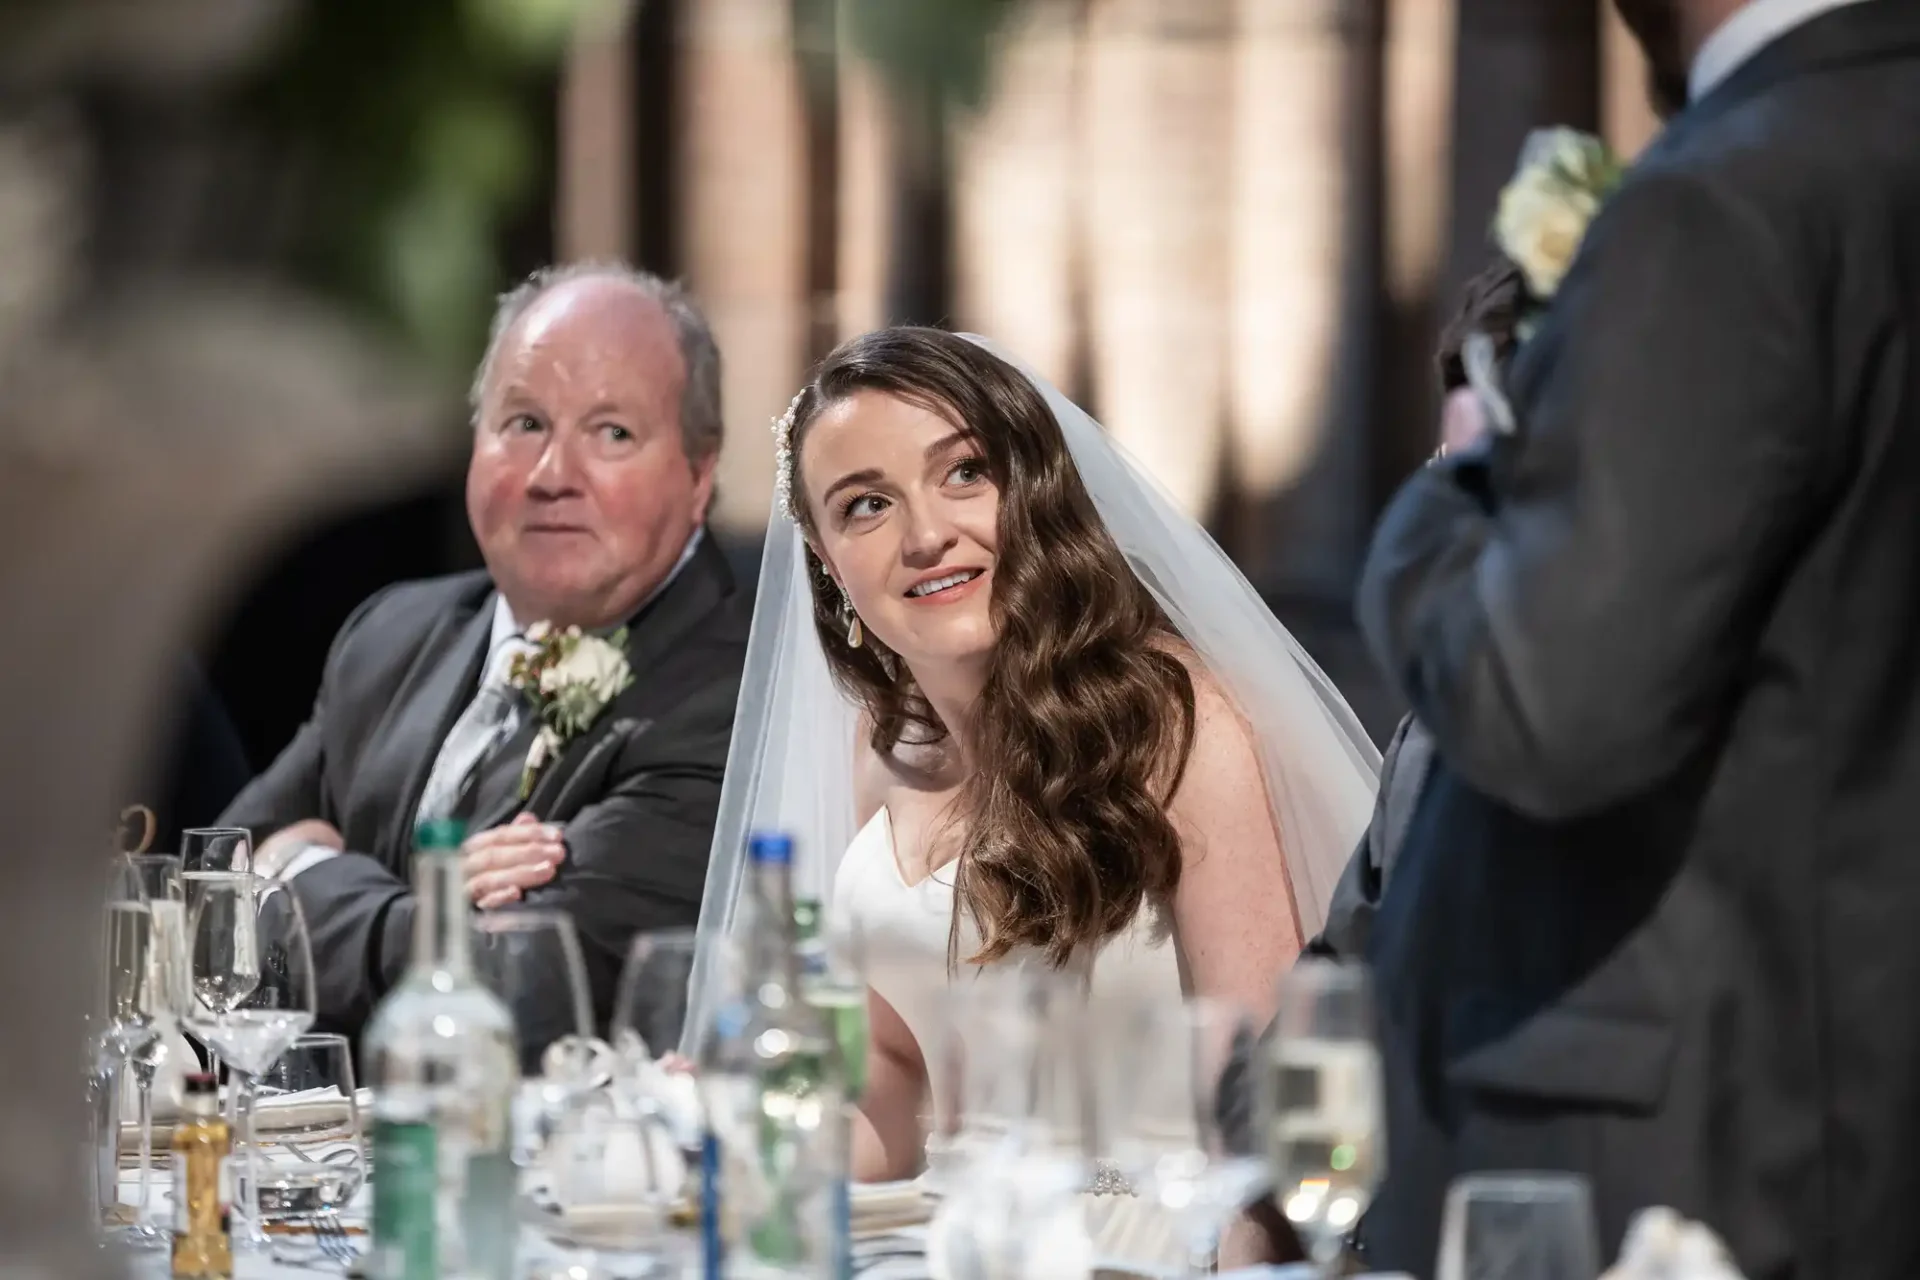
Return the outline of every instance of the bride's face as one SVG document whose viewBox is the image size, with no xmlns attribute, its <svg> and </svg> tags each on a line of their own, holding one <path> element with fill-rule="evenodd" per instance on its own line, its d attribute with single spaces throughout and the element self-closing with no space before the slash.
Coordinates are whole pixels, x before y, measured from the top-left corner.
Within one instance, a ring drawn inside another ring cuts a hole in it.
<svg viewBox="0 0 1920 1280">
<path fill-rule="evenodd" d="M 991 651 L 994 639 L 989 610 L 995 561 L 999 494 L 976 444 L 947 419 L 920 406 L 879 392 L 863 391 L 827 407 L 806 430 L 797 463 L 818 553 L 848 595 L 865 628 L 909 663 L 972 659 Z"/>
</svg>

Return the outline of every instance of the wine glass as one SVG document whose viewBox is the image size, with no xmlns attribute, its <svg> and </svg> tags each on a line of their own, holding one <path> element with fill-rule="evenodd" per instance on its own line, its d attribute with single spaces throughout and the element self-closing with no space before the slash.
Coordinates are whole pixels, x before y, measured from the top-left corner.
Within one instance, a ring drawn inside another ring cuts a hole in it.
<svg viewBox="0 0 1920 1280">
<path fill-rule="evenodd" d="M 637 934 L 630 943 L 616 991 L 611 1030 L 613 1045 L 624 1062 L 653 1061 L 678 1051 L 684 1031 L 689 984 L 697 950 L 695 929 L 650 930 Z"/>
<path fill-rule="evenodd" d="M 540 909 L 481 912 L 473 917 L 470 941 L 471 962 L 476 979 L 499 997 L 513 1015 L 521 1053 L 523 1077 L 531 1079 L 543 1073 L 543 1065 L 554 1066 L 571 1077 L 587 1072 L 595 1057 L 587 1044 L 595 1033 L 584 959 L 572 918 L 563 911 Z"/>
<path fill-rule="evenodd" d="M 1383 1171 L 1380 1064 L 1374 1034 L 1373 994 L 1369 974 L 1363 966 L 1309 958 L 1301 960 L 1282 982 L 1275 1034 L 1266 1049 L 1262 1102 L 1279 1205 L 1317 1265 L 1328 1270 L 1337 1262 Z"/>
<path fill-rule="evenodd" d="M 1271 1171 L 1263 1152 L 1239 1148 L 1222 1125 L 1218 1103 L 1220 1083 L 1237 1038 L 1250 1033 L 1253 1019 L 1245 1009 L 1231 1002 L 1200 998 L 1181 1003 L 1157 999 L 1140 1003 L 1133 1012 L 1132 1054 L 1108 1067 L 1116 1075 L 1113 1149 L 1121 1174 L 1176 1218 L 1184 1235 L 1190 1275 L 1209 1275 L 1226 1226 L 1267 1187 Z"/>
<path fill-rule="evenodd" d="M 179 859 L 168 855 L 149 854 L 130 856 L 128 862 L 141 887 L 150 917 L 142 1003 L 154 1026 L 154 1034 L 129 1056 L 136 1088 L 139 1137 L 136 1219 L 126 1234 L 128 1242 L 142 1248 L 158 1248 L 170 1242 L 172 1232 L 165 1226 L 150 1220 L 152 1164 L 153 1091 L 156 1074 L 170 1051 L 169 1041 L 187 1011 L 191 993 L 186 944 L 186 920 Z"/>
<path fill-rule="evenodd" d="M 1583 1177 L 1549 1173 L 1474 1174 L 1455 1180 L 1447 1197 L 1437 1280 L 1594 1280 L 1600 1269 L 1598 1244 L 1589 1188 Z"/>
<path fill-rule="evenodd" d="M 186 894 L 186 910 L 191 917 L 200 887 L 219 878 L 251 872 L 252 838 L 249 829 L 238 827 L 203 827 L 184 829 L 181 835 L 181 872 Z M 231 1133 L 239 1134 L 239 1118 L 234 1109 L 235 1094 L 228 1090 L 226 1116 Z M 208 1068 L 217 1082 L 221 1077 L 221 1064 L 216 1053 L 207 1046 Z"/>
<path fill-rule="evenodd" d="M 697 953 L 696 932 L 692 928 L 640 932 L 631 942 L 617 988 L 611 1030 L 617 1072 L 616 1089 L 628 1110 L 654 1109 L 664 1116 L 682 1153 L 690 1160 L 697 1160 L 700 1144 L 699 1099 L 690 1073 L 672 1071 L 685 1028 L 689 986 Z"/>
<path fill-rule="evenodd" d="M 256 1128 L 263 1131 L 258 1197 L 261 1218 L 268 1222 L 311 1221 L 318 1236 L 344 1237 L 338 1214 L 362 1188 L 367 1174 L 363 1121 L 358 1103 L 351 1045 L 346 1037 L 333 1034 L 304 1034 L 259 1077 Z"/>
<path fill-rule="evenodd" d="M 249 874 L 232 874 L 221 880 L 205 881 L 190 917 L 191 972 L 196 1002 L 191 1006 L 187 1025 L 223 1058 L 232 1077 L 246 1153 L 241 1205 L 246 1234 L 235 1245 L 260 1251 L 270 1244 L 261 1228 L 257 1208 L 257 1154 L 253 1101 L 255 1081 L 312 1026 L 315 1015 L 315 984 L 308 929 L 297 898 L 286 885 Z"/>
</svg>

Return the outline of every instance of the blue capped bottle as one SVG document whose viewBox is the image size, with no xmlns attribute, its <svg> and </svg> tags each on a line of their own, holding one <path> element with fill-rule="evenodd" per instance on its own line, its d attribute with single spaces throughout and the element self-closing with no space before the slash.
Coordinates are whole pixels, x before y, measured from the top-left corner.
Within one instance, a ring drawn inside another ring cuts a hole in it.
<svg viewBox="0 0 1920 1280">
<path fill-rule="evenodd" d="M 722 1004 L 697 1073 L 705 1116 L 702 1228 L 705 1275 L 711 1280 L 814 1280 L 848 1274 L 847 1167 L 849 1140 L 847 1076 L 831 1026 L 804 998 L 791 891 L 793 840 L 782 834 L 761 834 L 749 843 L 750 874 L 734 935 L 741 940 L 733 997 Z"/>
</svg>

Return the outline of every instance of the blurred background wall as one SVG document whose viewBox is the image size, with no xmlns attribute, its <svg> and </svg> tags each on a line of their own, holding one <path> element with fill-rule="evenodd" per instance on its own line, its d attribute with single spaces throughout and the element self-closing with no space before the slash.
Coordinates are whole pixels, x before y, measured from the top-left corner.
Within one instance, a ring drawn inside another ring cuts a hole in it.
<svg viewBox="0 0 1920 1280">
<path fill-rule="evenodd" d="M 1092 410 L 1223 543 L 1380 736 L 1398 716 L 1352 632 L 1350 594 L 1372 520 L 1399 481 L 1432 450 L 1438 405 L 1431 349 L 1463 281 L 1485 265 L 1492 205 L 1528 129 L 1557 123 L 1601 131 L 1630 154 L 1653 133 L 1638 57 L 1600 0 L 640 0 L 594 6 L 571 0 L 331 0 L 306 6 L 275 54 L 242 87 L 164 109 L 120 91 L 92 104 L 125 167 L 113 175 L 112 251 L 128 255 L 270 256 L 363 313 L 457 387 L 478 355 L 492 294 L 552 258 L 620 257 L 689 281 L 709 308 L 725 350 L 728 430 L 716 524 L 743 574 L 754 572 L 771 489 L 769 423 L 814 360 L 842 337 L 892 320 L 941 323 L 990 333 L 1048 373 Z M 258 766 L 272 757 L 306 712 L 330 638 L 356 602 L 388 581 L 475 565 L 456 467 L 429 484 L 357 510 L 278 549 L 203 637 L 204 656 Z M 235 175 L 181 194 L 180 171 Z M 449 398 L 447 431 L 465 430 L 463 411 Z"/>
</svg>

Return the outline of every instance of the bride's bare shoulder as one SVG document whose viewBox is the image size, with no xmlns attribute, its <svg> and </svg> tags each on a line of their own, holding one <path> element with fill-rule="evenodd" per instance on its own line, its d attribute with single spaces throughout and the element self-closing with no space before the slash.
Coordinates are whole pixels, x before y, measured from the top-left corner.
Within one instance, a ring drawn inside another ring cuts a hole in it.
<svg viewBox="0 0 1920 1280">
<path fill-rule="evenodd" d="M 1178 658 L 1189 674 L 1194 696 L 1194 730 L 1192 744 L 1172 806 L 1176 819 L 1203 811 L 1216 801 L 1264 792 L 1264 777 L 1257 734 L 1225 687 L 1187 643 L 1180 638 L 1166 638 L 1157 642 L 1165 651 Z"/>
<path fill-rule="evenodd" d="M 1153 641 L 1155 647 L 1179 660 L 1187 672 L 1193 689 L 1195 714 L 1194 752 L 1241 754 L 1250 757 L 1257 756 L 1255 733 L 1232 697 L 1192 647 L 1182 637 L 1162 635 Z"/>
</svg>

